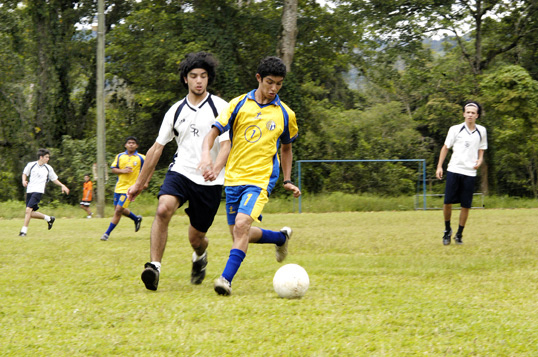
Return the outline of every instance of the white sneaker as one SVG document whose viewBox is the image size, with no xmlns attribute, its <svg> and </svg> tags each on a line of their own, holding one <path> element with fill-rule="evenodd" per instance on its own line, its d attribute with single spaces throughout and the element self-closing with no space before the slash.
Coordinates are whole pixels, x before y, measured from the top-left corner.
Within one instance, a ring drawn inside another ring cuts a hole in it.
<svg viewBox="0 0 538 357">
<path fill-rule="evenodd" d="M 280 246 L 275 246 L 275 254 L 277 262 L 281 262 L 287 257 L 288 253 L 288 243 L 292 235 L 292 229 L 289 227 L 284 227 L 279 231 L 282 233 L 286 236 L 286 240 L 284 244 Z"/>
<path fill-rule="evenodd" d="M 92 215 L 88 215 L 87 218 L 87 219 L 91 219 L 92 217 Z"/>
<path fill-rule="evenodd" d="M 109 237 L 109 235 L 105 233 L 104 233 L 101 238 L 102 241 L 107 241 Z"/>
<path fill-rule="evenodd" d="M 219 277 L 219 278 L 215 280 L 214 285 L 214 290 L 220 295 L 224 295 L 226 296 L 231 295 L 231 291 L 232 291 L 230 282 L 229 282 L 222 276 Z"/>
</svg>

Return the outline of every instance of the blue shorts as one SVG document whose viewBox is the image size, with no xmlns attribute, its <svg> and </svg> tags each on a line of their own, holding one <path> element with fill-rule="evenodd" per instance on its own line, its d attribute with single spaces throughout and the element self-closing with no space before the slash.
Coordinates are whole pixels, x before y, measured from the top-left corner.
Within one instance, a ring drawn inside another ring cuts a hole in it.
<svg viewBox="0 0 538 357">
<path fill-rule="evenodd" d="M 226 198 L 226 208 L 228 224 L 231 225 L 235 225 L 235 220 L 238 212 L 248 215 L 258 222 L 261 222 L 262 218 L 261 211 L 262 213 L 263 208 L 268 201 L 268 195 L 267 191 L 259 187 L 251 185 L 244 185 L 240 186 L 228 186 L 225 188 Z"/>
<path fill-rule="evenodd" d="M 114 199 L 113 203 L 115 207 L 116 206 L 118 205 L 124 208 L 126 208 L 129 206 L 130 202 L 127 198 L 127 194 L 125 193 L 114 193 Z"/>
<path fill-rule="evenodd" d="M 461 207 L 466 208 L 471 208 L 476 178 L 477 177 L 459 174 L 457 173 L 447 172 L 446 178 L 446 182 L 444 204 L 450 204 L 461 203 Z"/>
<path fill-rule="evenodd" d="M 207 232 L 211 226 L 217 213 L 220 204 L 222 192 L 222 185 L 207 186 L 205 185 L 198 185 L 186 177 L 174 171 L 168 171 L 158 194 L 159 198 L 162 195 L 171 195 L 179 198 L 179 208 L 188 201 L 190 206 L 184 211 L 189 217 L 191 226 L 200 232 Z"/>
<path fill-rule="evenodd" d="M 26 198 L 26 207 L 32 208 L 35 212 L 36 211 L 39 209 L 38 203 L 39 204 L 43 194 L 41 193 L 34 192 L 30 193 L 27 193 Z"/>
</svg>

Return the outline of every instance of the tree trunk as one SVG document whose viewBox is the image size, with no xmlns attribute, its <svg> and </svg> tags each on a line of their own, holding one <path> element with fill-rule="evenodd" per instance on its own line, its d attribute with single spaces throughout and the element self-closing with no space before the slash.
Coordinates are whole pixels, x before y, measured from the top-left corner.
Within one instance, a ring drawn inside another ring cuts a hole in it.
<svg viewBox="0 0 538 357">
<path fill-rule="evenodd" d="M 277 51 L 277 55 L 282 59 L 286 66 L 288 73 L 291 69 L 291 65 L 293 61 L 296 39 L 298 31 L 297 28 L 297 22 L 298 0 L 285 0 L 284 2 L 281 25 L 281 30 L 279 36 L 279 41 Z"/>
</svg>

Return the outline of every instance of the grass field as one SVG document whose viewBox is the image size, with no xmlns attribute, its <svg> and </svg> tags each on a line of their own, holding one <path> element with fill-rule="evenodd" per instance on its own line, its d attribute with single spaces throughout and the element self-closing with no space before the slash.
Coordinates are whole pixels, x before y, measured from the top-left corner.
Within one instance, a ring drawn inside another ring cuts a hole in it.
<svg viewBox="0 0 538 357">
<path fill-rule="evenodd" d="M 208 235 L 210 239 L 208 276 L 201 286 L 193 286 L 189 283 L 191 250 L 185 236 L 188 220 L 182 215 L 173 218 L 158 292 L 147 291 L 139 277 L 149 254 L 149 233 L 152 217 L 145 217 L 140 232 L 134 233 L 134 224 L 124 217 L 107 243 L 99 240 L 110 219 L 76 219 L 58 218 L 52 230 L 48 231 L 44 222 L 32 220 L 27 238 L 17 237 L 22 219 L 0 220 L 0 273 L 3 281 L 0 287 L 0 355 L 5 356 L 244 356 L 413 356 L 417 355 L 500 356 L 538 356 L 538 209 L 488 209 L 472 211 L 464 236 L 464 246 L 443 246 L 441 240 L 443 225 L 441 211 L 431 211 L 265 214 L 263 227 L 277 229 L 289 224 L 295 231 L 286 263 L 299 263 L 309 272 L 311 284 L 306 296 L 299 300 L 279 299 L 272 289 L 272 275 L 281 265 L 275 261 L 273 245 L 251 245 L 246 259 L 234 280 L 232 297 L 216 296 L 212 283 L 224 267 L 232 242 L 223 216 L 219 215 Z"/>
</svg>

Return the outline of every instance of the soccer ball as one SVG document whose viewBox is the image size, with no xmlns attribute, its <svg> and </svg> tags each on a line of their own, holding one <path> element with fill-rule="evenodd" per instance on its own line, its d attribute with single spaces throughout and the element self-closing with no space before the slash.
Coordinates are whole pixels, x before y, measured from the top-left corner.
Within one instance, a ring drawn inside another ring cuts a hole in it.
<svg viewBox="0 0 538 357">
<path fill-rule="evenodd" d="M 309 286 L 309 277 L 305 269 L 296 264 L 286 264 L 277 270 L 273 279 L 273 286 L 275 291 L 281 298 L 294 299 L 300 298 L 304 296 Z"/>
</svg>

